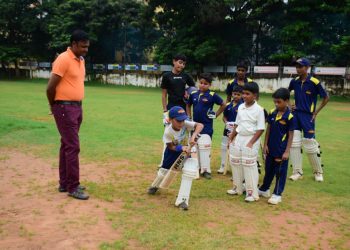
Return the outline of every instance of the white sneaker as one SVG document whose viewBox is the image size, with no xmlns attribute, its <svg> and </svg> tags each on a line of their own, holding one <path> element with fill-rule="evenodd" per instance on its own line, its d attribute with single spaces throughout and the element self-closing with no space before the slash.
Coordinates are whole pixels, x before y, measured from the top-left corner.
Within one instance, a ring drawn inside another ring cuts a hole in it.
<svg viewBox="0 0 350 250">
<path fill-rule="evenodd" d="M 229 191 L 228 189 L 226 193 L 230 195 L 238 195 L 238 193 L 236 189 L 230 189 Z"/>
<path fill-rule="evenodd" d="M 282 202 L 282 200 L 281 196 L 273 194 L 269 200 L 268 201 L 269 204 L 277 205 L 278 203 Z"/>
<path fill-rule="evenodd" d="M 248 202 L 254 202 L 255 200 L 253 196 L 249 195 L 247 197 L 246 195 L 245 201 Z"/>
<path fill-rule="evenodd" d="M 319 182 L 323 182 L 324 181 L 323 176 L 324 175 L 320 173 L 316 173 L 315 176 L 315 181 Z"/>
<path fill-rule="evenodd" d="M 259 196 L 266 197 L 264 198 L 269 198 L 270 196 L 270 190 L 269 189 L 265 191 L 261 191 L 259 188 L 258 191 Z"/>
<path fill-rule="evenodd" d="M 290 176 L 289 179 L 294 180 L 292 181 L 296 181 L 303 178 L 302 173 L 301 175 L 298 171 L 298 173 L 296 173 Z"/>
<path fill-rule="evenodd" d="M 218 174 L 223 174 L 224 172 L 224 167 L 220 167 L 217 171 Z"/>
</svg>

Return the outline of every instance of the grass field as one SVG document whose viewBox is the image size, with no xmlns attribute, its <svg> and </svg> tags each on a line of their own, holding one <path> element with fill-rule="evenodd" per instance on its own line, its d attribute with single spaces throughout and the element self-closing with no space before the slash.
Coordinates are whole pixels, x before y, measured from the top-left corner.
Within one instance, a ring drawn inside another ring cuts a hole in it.
<svg viewBox="0 0 350 250">
<path fill-rule="evenodd" d="M 232 186 L 228 177 L 214 174 L 212 180 L 199 180 L 194 182 L 192 191 L 189 211 L 183 212 L 173 206 L 179 186 L 179 180 L 167 191 L 151 197 L 146 194 L 147 188 L 153 179 L 160 159 L 162 148 L 161 140 L 163 129 L 160 90 L 119 86 L 101 86 L 89 83 L 86 87 L 86 97 L 84 101 L 84 118 L 80 133 L 81 143 L 82 182 L 87 186 L 91 199 L 86 202 L 77 202 L 66 197 L 62 203 L 62 209 L 74 202 L 80 211 L 85 211 L 87 216 L 81 217 L 79 226 L 73 223 L 79 230 L 99 230 L 97 220 L 105 220 L 111 231 L 115 230 L 117 237 L 96 239 L 97 245 L 92 248 L 109 249 L 310 249 L 350 249 L 350 214 L 349 171 L 350 153 L 350 102 L 341 98 L 333 98 L 317 118 L 317 138 L 322 145 L 325 183 L 315 183 L 309 165 L 304 155 L 304 180 L 293 183 L 288 180 L 282 202 L 279 206 L 269 206 L 264 198 L 253 204 L 245 204 L 243 197 L 228 197 L 225 192 Z M 15 152 L 20 152 L 40 159 L 57 173 L 57 155 L 59 144 L 59 136 L 52 116 L 48 116 L 48 107 L 45 93 L 46 81 L 41 80 L 33 81 L 0 81 L 0 171 L 4 172 L 9 158 Z M 0 190 L 0 241 L 5 242 L 0 248 L 10 247 L 6 242 L 15 242 L 16 236 L 29 246 L 41 236 L 42 232 L 38 229 L 30 229 L 31 225 L 23 224 L 16 227 L 11 219 L 5 217 L 10 205 L 4 198 L 6 194 Z M 42 185 L 28 184 L 27 188 L 36 188 L 37 192 L 31 193 L 27 201 L 51 195 L 50 203 L 55 203 L 57 174 Z M 223 125 L 220 118 L 215 121 L 212 160 L 212 168 L 215 172 L 220 160 L 220 143 Z M 102 202 L 95 207 L 103 208 L 103 215 L 95 220 L 94 213 L 83 210 L 85 205 L 94 202 Z M 259 103 L 269 111 L 273 105 L 269 95 L 262 95 Z M 95 173 L 104 178 L 85 178 L 85 166 L 93 166 Z M 34 204 L 31 208 L 39 222 L 46 220 L 45 214 Z M 62 228 L 70 227 L 69 217 L 62 216 Z M 79 241 L 78 236 L 73 240 L 73 248 L 91 249 L 82 243 L 74 246 L 74 240 Z M 3 175 L 0 184 L 13 177 Z M 48 170 L 39 167 L 37 175 Z"/>
</svg>

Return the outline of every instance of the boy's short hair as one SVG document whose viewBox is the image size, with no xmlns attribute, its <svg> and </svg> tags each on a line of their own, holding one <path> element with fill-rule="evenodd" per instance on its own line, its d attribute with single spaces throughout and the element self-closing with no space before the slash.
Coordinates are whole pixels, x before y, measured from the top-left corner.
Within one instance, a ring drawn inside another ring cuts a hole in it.
<svg viewBox="0 0 350 250">
<path fill-rule="evenodd" d="M 272 97 L 276 99 L 281 99 L 285 101 L 290 99 L 290 91 L 286 88 L 281 88 L 277 89 L 273 94 Z"/>
<path fill-rule="evenodd" d="M 71 35 L 70 40 L 71 45 L 74 42 L 87 41 L 89 40 L 89 36 L 85 31 L 77 29 L 78 30 L 74 30 Z"/>
<path fill-rule="evenodd" d="M 210 73 L 201 73 L 199 79 L 203 79 L 207 81 L 207 82 L 211 84 L 213 79 Z"/>
<path fill-rule="evenodd" d="M 184 61 L 185 63 L 187 61 L 187 57 L 185 55 L 181 54 L 177 54 L 173 56 L 173 60 L 177 61 L 180 60 Z"/>
<path fill-rule="evenodd" d="M 247 72 L 248 68 L 248 67 L 246 63 L 244 62 L 239 62 L 236 67 L 237 69 L 240 68 L 244 68 Z"/>
<path fill-rule="evenodd" d="M 250 83 L 245 83 L 243 87 L 243 90 L 251 92 L 251 93 L 259 95 L 259 85 L 255 82 L 248 82 Z"/>
<path fill-rule="evenodd" d="M 233 92 L 237 92 L 242 93 L 243 89 L 243 87 L 239 85 L 237 85 L 233 87 L 232 92 L 233 94 Z"/>
</svg>

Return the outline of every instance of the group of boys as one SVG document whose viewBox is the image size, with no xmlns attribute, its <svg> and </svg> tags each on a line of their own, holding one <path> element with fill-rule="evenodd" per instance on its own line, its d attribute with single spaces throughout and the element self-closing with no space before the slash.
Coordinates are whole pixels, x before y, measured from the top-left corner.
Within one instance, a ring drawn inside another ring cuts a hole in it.
<svg viewBox="0 0 350 250">
<path fill-rule="evenodd" d="M 268 204 L 279 204 L 282 200 L 281 196 L 286 183 L 289 157 L 293 168 L 293 173 L 289 178 L 295 181 L 303 177 L 302 166 L 301 146 L 303 145 L 312 167 L 316 181 L 323 181 L 323 169 L 322 169 L 319 143 L 315 139 L 315 120 L 316 116 L 329 100 L 328 95 L 318 80 L 307 73 L 311 63 L 303 57 L 295 62 L 298 77 L 291 81 L 288 89 L 282 88 L 275 91 L 272 95 L 275 107 L 267 116 L 263 108 L 258 104 L 259 88 L 257 83 L 246 77 L 248 68 L 244 63 L 237 65 L 237 78 L 229 82 L 226 90 L 227 96 L 226 103 L 216 92 L 209 90 L 213 79 L 209 73 L 200 74 L 198 90 L 193 89 L 195 83 L 189 75 L 183 72 L 186 62 L 186 56 L 178 55 L 173 58 L 173 71 L 164 74 L 161 85 L 162 91 L 162 101 L 164 113 L 163 120 L 165 127 L 163 141 L 165 145 L 162 162 L 156 177 L 148 191 L 149 194 L 155 194 L 175 161 L 184 153 L 188 156 L 184 161 L 182 179 L 178 196 L 175 205 L 187 211 L 192 181 L 198 177 L 193 172 L 193 164 L 197 164 L 201 175 L 207 179 L 211 179 L 210 155 L 213 132 L 213 120 L 223 112 L 223 119 L 225 126 L 221 146 L 221 163 L 218 173 L 223 174 L 227 151 L 229 149 L 229 163 L 232 170 L 233 188 L 226 191 L 230 195 L 241 195 L 245 192 L 245 201 L 252 202 L 259 200 L 259 196 L 268 197 Z M 258 187 L 259 177 L 257 161 L 260 144 L 260 139 L 268 122 L 263 147 L 263 154 L 265 161 L 265 174 L 262 185 Z M 293 89 L 295 96 L 295 104 L 289 105 L 290 93 Z M 270 185 L 276 175 L 276 183 L 272 196 L 270 196 Z M 323 98 L 321 105 L 316 109 L 316 103 L 318 94 Z M 195 150 L 198 155 L 196 160 L 191 159 L 191 154 Z M 217 112 L 213 111 L 214 104 L 219 105 Z M 192 88 L 190 92 L 185 92 L 186 85 Z M 303 130 L 304 139 L 300 138 Z"/>
</svg>

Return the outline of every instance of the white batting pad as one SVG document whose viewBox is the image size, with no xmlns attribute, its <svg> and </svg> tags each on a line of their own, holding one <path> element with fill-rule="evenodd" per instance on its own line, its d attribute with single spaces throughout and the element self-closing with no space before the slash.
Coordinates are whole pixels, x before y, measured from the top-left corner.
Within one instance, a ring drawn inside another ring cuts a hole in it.
<svg viewBox="0 0 350 250">
<path fill-rule="evenodd" d="M 236 190 L 238 194 L 239 195 L 243 194 L 243 178 L 244 180 L 243 173 L 243 169 L 241 163 L 242 151 L 241 153 L 240 147 L 235 144 L 231 144 L 230 147 L 230 163 L 232 171 L 233 179 L 233 189 L 237 189 Z"/>
<path fill-rule="evenodd" d="M 292 143 L 290 151 L 290 161 L 292 165 L 293 169 L 293 174 L 297 174 L 298 173 L 302 175 L 303 174 L 302 165 L 302 157 L 301 150 L 302 142 L 301 131 L 297 130 L 294 130 L 293 140 Z"/>
<path fill-rule="evenodd" d="M 158 173 L 157 171 L 157 175 L 155 179 L 151 185 L 153 187 L 159 187 L 160 184 L 164 178 L 168 171 L 168 169 L 163 168 L 159 168 Z"/>
<path fill-rule="evenodd" d="M 194 158 L 187 158 L 185 162 L 182 171 L 183 171 L 181 183 L 177 199 L 176 200 L 175 205 L 177 206 L 183 202 L 185 201 L 187 205 L 189 205 L 189 201 L 192 183 L 193 179 L 195 179 L 198 172 L 198 160 Z"/>
<path fill-rule="evenodd" d="M 319 144 L 315 139 L 311 139 L 303 138 L 303 144 L 305 149 L 305 153 L 307 154 L 311 167 L 312 166 L 314 174 L 318 173 L 323 174 L 323 171 L 321 163 L 321 157 L 320 153 Z"/>
<path fill-rule="evenodd" d="M 201 170 L 201 174 L 202 173 L 206 172 L 211 173 L 210 163 L 211 151 L 211 139 L 209 135 L 205 134 L 203 134 L 198 140 L 197 144 L 198 146 L 199 161 Z"/>
<path fill-rule="evenodd" d="M 258 179 L 259 173 L 258 175 L 257 160 L 257 151 L 247 147 L 243 147 L 242 152 L 242 160 L 243 172 L 244 176 L 247 195 L 250 193 L 255 200 L 259 200 L 258 190 L 257 185 L 258 187 Z"/>
</svg>

